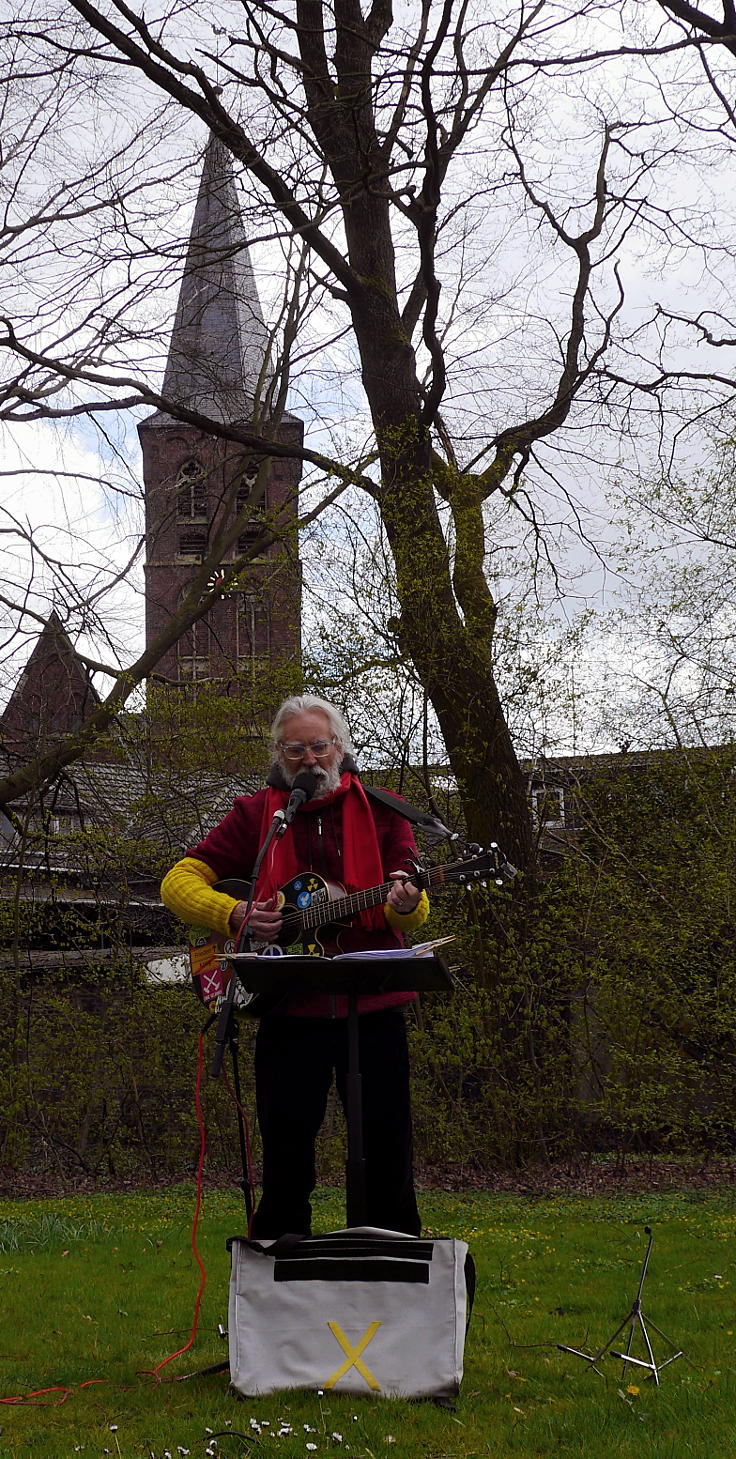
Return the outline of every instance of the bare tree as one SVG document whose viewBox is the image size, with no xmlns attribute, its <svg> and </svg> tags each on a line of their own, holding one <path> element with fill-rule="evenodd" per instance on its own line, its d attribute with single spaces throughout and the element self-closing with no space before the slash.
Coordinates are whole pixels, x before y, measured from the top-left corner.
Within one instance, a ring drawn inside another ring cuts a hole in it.
<svg viewBox="0 0 736 1459">
<path fill-rule="evenodd" d="M 151 297 L 169 278 L 176 250 L 150 221 L 162 173 L 175 188 L 192 121 L 220 139 L 239 168 L 252 235 L 271 249 L 297 241 L 312 314 L 290 337 L 291 377 L 312 402 L 317 449 L 299 453 L 318 479 L 316 513 L 332 491 L 351 485 L 371 498 L 393 557 L 398 608 L 388 627 L 399 654 L 409 660 L 438 721 L 473 835 L 501 837 L 512 858 L 525 861 L 531 847 L 525 788 L 497 684 L 496 643 L 499 603 L 488 573 L 489 554 L 503 549 L 509 515 L 539 563 L 551 558 L 556 528 L 580 525 L 579 489 L 590 455 L 619 461 L 621 438 L 649 406 L 664 450 L 672 446 L 667 390 L 678 390 L 677 408 L 718 406 L 733 391 L 729 371 L 683 369 L 661 327 L 661 312 L 638 294 L 647 253 L 656 269 L 714 241 L 683 185 L 671 186 L 701 99 L 677 100 L 698 71 L 701 41 L 648 13 L 622 3 L 616 35 L 593 4 L 566 16 L 543 0 L 489 13 L 468 0 L 418 0 L 395 16 L 387 0 L 297 0 L 280 7 L 246 1 L 148 13 L 122 1 L 60 0 L 54 5 L 23 6 L 8 27 L 7 95 L 28 112 L 26 150 L 38 176 L 42 146 L 62 132 L 53 109 L 115 117 L 84 151 L 84 189 L 58 181 L 34 213 L 22 165 L 11 166 L 5 237 L 14 257 L 27 246 L 25 273 L 51 279 L 61 256 L 67 284 L 41 312 L 5 309 L 0 339 L 8 367 L 0 408 L 6 421 L 116 417 L 124 409 L 147 402 L 188 420 L 193 416 L 152 388 L 157 360 Z M 72 266 L 60 247 L 96 208 L 99 222 L 86 232 L 84 297 L 71 303 Z M 262 452 L 280 449 L 273 439 L 194 416 L 202 428 Z M 121 677 L 101 715 L 109 715 L 155 663 L 155 648 Z M 23 75 L 45 78 L 45 114 L 32 116 Z M 201 610 L 207 562 L 173 635 Z M 709 146 L 730 147 L 722 118 L 707 114 Z M 0 787 L 1 804 L 27 783 L 15 776 Z M 48 258 L 38 244 L 43 218 L 51 240 Z M 27 771 L 31 780 L 55 768 L 44 760 Z"/>
</svg>

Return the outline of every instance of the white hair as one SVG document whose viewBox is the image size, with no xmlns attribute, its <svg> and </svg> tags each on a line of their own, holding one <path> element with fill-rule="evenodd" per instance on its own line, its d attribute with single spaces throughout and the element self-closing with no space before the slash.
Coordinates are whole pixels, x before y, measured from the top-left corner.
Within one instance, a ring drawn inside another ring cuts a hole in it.
<svg viewBox="0 0 736 1459">
<path fill-rule="evenodd" d="M 328 702 L 314 695 L 297 695 L 288 698 L 282 703 L 273 721 L 270 732 L 273 745 L 274 759 L 279 758 L 279 744 L 283 727 L 288 719 L 305 713 L 320 712 L 327 718 L 332 733 L 345 754 L 354 754 L 349 728 L 345 719 L 337 708 Z"/>
</svg>

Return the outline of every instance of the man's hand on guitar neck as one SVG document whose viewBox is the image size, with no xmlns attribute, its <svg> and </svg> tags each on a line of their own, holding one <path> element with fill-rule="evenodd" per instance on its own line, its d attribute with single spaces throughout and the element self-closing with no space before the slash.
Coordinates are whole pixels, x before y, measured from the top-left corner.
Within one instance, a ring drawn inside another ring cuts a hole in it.
<svg viewBox="0 0 736 1459">
<path fill-rule="evenodd" d="M 388 875 L 393 879 L 393 884 L 387 898 L 387 903 L 397 914 L 406 916 L 413 912 L 417 906 L 421 896 L 421 891 L 414 886 L 406 872 L 397 871 Z"/>
<path fill-rule="evenodd" d="M 250 932 L 258 942 L 275 942 L 282 927 L 282 916 L 275 904 L 275 898 L 273 897 L 266 901 L 257 903 L 252 907 L 248 922 Z M 247 907 L 246 901 L 239 901 L 230 916 L 230 926 L 234 934 L 238 933 L 245 918 Z"/>
</svg>

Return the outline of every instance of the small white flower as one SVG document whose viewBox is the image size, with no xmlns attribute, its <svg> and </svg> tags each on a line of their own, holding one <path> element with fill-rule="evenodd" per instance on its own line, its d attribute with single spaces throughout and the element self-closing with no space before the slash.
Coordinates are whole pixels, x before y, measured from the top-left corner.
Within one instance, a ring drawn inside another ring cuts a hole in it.
<svg viewBox="0 0 736 1459">
<path fill-rule="evenodd" d="M 343 1439 L 342 1433 L 337 1432 L 333 1432 L 331 1435 L 332 1440 L 336 1443 L 342 1443 Z"/>
<path fill-rule="evenodd" d="M 110 1427 L 110 1432 L 114 1433 L 118 1431 L 118 1425 L 116 1424 L 112 1424 L 108 1427 Z"/>
<path fill-rule="evenodd" d="M 316 1432 L 315 1428 L 307 1423 L 304 1423 L 303 1428 L 305 1432 L 311 1433 Z"/>
<path fill-rule="evenodd" d="M 309 1442 L 306 1445 L 307 1451 L 316 1451 L 317 1445 L 313 1443 Z"/>
<path fill-rule="evenodd" d="M 385 1436 L 385 1443 L 392 1444 L 396 1442 L 396 1441 L 394 1436 L 389 1434 Z"/>
</svg>

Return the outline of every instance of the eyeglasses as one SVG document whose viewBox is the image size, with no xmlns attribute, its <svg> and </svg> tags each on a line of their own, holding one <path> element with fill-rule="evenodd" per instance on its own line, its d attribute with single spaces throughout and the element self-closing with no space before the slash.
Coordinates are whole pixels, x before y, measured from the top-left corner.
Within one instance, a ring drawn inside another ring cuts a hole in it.
<svg viewBox="0 0 736 1459">
<path fill-rule="evenodd" d="M 301 760 L 309 749 L 317 759 L 327 756 L 337 742 L 336 736 L 328 740 L 322 739 L 305 744 L 297 742 L 279 743 L 279 747 L 286 758 L 290 760 Z"/>
</svg>

